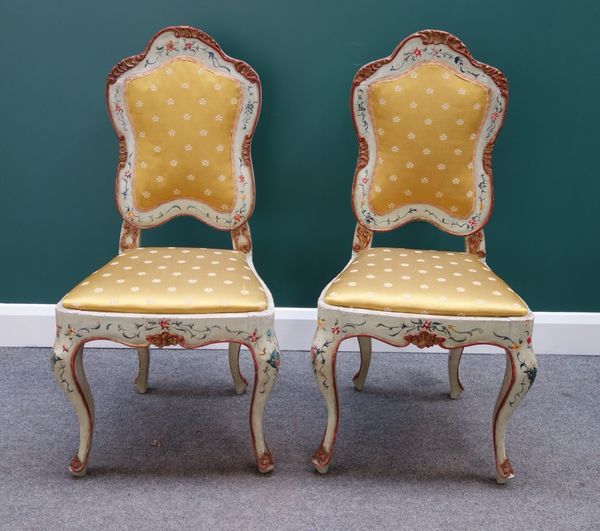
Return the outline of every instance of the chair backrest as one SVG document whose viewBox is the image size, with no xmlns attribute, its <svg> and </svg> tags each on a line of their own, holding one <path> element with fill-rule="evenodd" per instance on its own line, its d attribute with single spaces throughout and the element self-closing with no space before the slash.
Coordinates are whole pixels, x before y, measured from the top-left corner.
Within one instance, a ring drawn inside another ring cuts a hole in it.
<svg viewBox="0 0 600 531">
<path fill-rule="evenodd" d="M 499 70 L 475 61 L 463 43 L 454 36 L 442 31 L 426 30 L 413 34 L 400 43 L 390 56 L 367 64 L 358 71 L 353 81 L 351 96 L 352 113 L 359 142 L 359 155 L 353 186 L 353 208 L 358 221 L 357 238 L 370 239 L 370 231 L 387 231 L 416 220 L 426 221 L 451 234 L 467 236 L 480 230 L 487 222 L 493 203 L 491 157 L 493 146 L 505 114 L 508 91 L 507 80 Z"/>
<path fill-rule="evenodd" d="M 137 237 L 140 229 L 154 227 L 180 215 L 193 216 L 218 229 L 239 231 L 251 214 L 254 203 L 254 181 L 250 151 L 251 140 L 259 115 L 261 96 L 259 77 L 248 64 L 228 57 L 213 38 L 202 31 L 191 27 L 169 27 L 160 31 L 152 38 L 143 52 L 125 59 L 114 67 L 107 79 L 107 104 L 121 146 L 116 179 L 116 202 L 124 221 L 124 227 Z"/>
</svg>

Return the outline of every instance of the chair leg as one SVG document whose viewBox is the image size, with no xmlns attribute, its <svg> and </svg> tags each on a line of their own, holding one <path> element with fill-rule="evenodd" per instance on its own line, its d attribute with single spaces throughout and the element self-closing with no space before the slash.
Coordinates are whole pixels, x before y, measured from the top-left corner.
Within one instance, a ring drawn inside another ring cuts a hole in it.
<svg viewBox="0 0 600 531">
<path fill-rule="evenodd" d="M 95 412 L 93 399 L 89 385 L 86 378 L 83 366 L 83 345 L 79 346 L 75 344 L 66 351 L 57 340 L 50 360 L 54 375 L 59 385 L 63 390 L 70 401 L 78 417 L 80 426 L 80 436 L 78 452 L 73 457 L 68 468 L 73 476 L 82 476 L 86 474 L 89 454 L 92 444 Z"/>
<path fill-rule="evenodd" d="M 450 397 L 453 399 L 457 399 L 464 389 L 459 377 L 459 368 L 461 357 L 463 353 L 463 347 L 451 349 L 450 348 L 448 356 L 448 369 L 450 392 Z"/>
<path fill-rule="evenodd" d="M 514 411 L 533 383 L 537 374 L 536 358 L 531 348 L 521 346 L 521 348 L 507 351 L 507 362 L 503 382 L 495 405 L 493 419 L 493 431 L 495 456 L 497 476 L 497 483 L 503 484 L 514 477 L 514 472 L 505 448 L 505 436 L 508 423 Z"/>
<path fill-rule="evenodd" d="M 269 473 L 274 467 L 274 459 L 265 442 L 263 430 L 263 416 L 265 405 L 277 377 L 280 361 L 280 355 L 277 340 L 269 329 L 251 349 L 255 368 L 255 377 L 250 412 L 250 426 L 254 451 L 258 468 L 261 473 Z"/>
<path fill-rule="evenodd" d="M 241 344 L 233 342 L 229 342 L 229 353 L 228 355 L 230 371 L 233 379 L 235 391 L 236 395 L 241 395 L 246 391 L 247 385 L 247 380 L 241 373 L 239 367 L 239 356 Z"/>
<path fill-rule="evenodd" d="M 361 361 L 360 367 L 358 371 L 353 377 L 353 381 L 355 388 L 359 391 L 363 390 L 370 366 L 372 351 L 372 342 L 370 337 L 366 336 L 359 336 L 358 339 Z"/>
<path fill-rule="evenodd" d="M 135 386 L 138 392 L 142 394 L 147 392 L 148 386 L 148 378 L 150 358 L 149 347 L 137 347 L 139 368 L 138 374 L 134 381 Z"/>
<path fill-rule="evenodd" d="M 323 474 L 328 471 L 331 459 L 339 422 L 339 408 L 336 378 L 336 358 L 339 342 L 335 341 L 325 341 L 318 330 L 313 341 L 311 352 L 312 365 L 317 384 L 325 400 L 328 413 L 327 426 L 320 446 L 313 455 L 312 460 L 313 465 L 318 472 Z"/>
</svg>

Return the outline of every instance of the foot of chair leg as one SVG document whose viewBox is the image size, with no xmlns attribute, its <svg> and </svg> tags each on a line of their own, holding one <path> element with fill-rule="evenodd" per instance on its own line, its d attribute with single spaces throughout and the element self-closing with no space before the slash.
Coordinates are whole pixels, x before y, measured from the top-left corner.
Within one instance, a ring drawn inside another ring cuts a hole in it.
<svg viewBox="0 0 600 531">
<path fill-rule="evenodd" d="M 82 463 L 77 454 L 75 454 L 72 459 L 68 468 L 69 472 L 76 477 L 81 477 L 87 474 L 87 466 Z"/>
<path fill-rule="evenodd" d="M 331 459 L 331 454 L 326 451 L 322 445 L 313 455 L 312 459 L 312 463 L 316 471 L 321 474 L 324 474 L 328 472 Z"/>
<path fill-rule="evenodd" d="M 257 460 L 257 464 L 259 471 L 264 474 L 271 472 L 274 468 L 274 460 L 272 454 L 267 449 Z"/>
<path fill-rule="evenodd" d="M 514 472 L 510 461 L 508 458 L 499 466 L 500 470 L 497 469 L 496 480 L 498 484 L 506 484 L 510 480 L 514 478 Z"/>
</svg>

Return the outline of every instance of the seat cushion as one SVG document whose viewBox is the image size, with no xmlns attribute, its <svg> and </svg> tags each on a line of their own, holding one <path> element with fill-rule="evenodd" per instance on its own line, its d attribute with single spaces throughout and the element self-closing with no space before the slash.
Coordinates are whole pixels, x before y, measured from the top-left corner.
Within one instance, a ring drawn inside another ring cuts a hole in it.
<svg viewBox="0 0 600 531">
<path fill-rule="evenodd" d="M 354 308 L 409 313 L 421 313 L 441 315 L 510 317 L 525 315 L 530 311 L 524 301 L 478 257 L 467 253 L 383 248 L 373 248 L 360 251 L 348 266 L 334 280 L 325 293 L 324 301 L 330 305 Z"/>
<path fill-rule="evenodd" d="M 95 272 L 78 285 L 63 298 L 62 303 L 65 308 L 106 312 L 179 314 L 200 313 L 252 312 L 266 310 L 268 303 L 265 291 L 256 275 L 246 261 L 244 253 L 239 251 L 196 248 L 170 248 L 142 248 L 126 251 Z"/>
</svg>

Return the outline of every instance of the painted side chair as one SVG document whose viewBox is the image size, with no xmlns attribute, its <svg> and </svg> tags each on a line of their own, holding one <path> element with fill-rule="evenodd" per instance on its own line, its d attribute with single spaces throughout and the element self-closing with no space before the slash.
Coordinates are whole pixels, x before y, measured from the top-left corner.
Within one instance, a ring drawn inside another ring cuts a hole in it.
<svg viewBox="0 0 600 531">
<path fill-rule="evenodd" d="M 114 67 L 107 79 L 107 104 L 121 146 L 116 177 L 116 203 L 123 219 L 118 255 L 71 290 L 56 307 L 57 332 L 51 363 L 57 380 L 74 407 L 80 422 L 80 446 L 68 469 L 77 477 L 86 473 L 94 426 L 94 402 L 83 368 L 83 344 L 94 339 L 112 340 L 138 349 L 140 370 L 135 382 L 138 392 L 146 393 L 149 367 L 149 346 L 162 347 L 173 345 L 194 348 L 218 342 L 229 342 L 229 362 L 236 393 L 243 394 L 247 383 L 238 368 L 240 345 L 246 345 L 254 358 L 255 376 L 250 412 L 250 429 L 258 470 L 268 473 L 275 464 L 264 440 L 262 422 L 264 407 L 277 376 L 280 358 L 273 327 L 274 307 L 272 297 L 253 267 L 251 237 L 247 222 L 254 207 L 254 181 L 250 151 L 251 141 L 259 114 L 261 95 L 259 77 L 248 64 L 226 56 L 214 39 L 202 31 L 189 27 L 168 27 L 155 35 L 142 53 L 125 59 Z M 197 248 L 141 248 L 140 232 L 182 215 L 192 216 L 211 226 L 231 233 L 233 250 Z"/>
<path fill-rule="evenodd" d="M 337 350 L 342 340 L 357 336 L 361 355 L 361 366 L 354 378 L 355 388 L 363 390 L 371 358 L 371 337 L 399 347 L 412 344 L 421 348 L 437 345 L 449 349 L 450 397 L 457 398 L 463 389 L 458 374 L 460 358 L 465 345 L 493 344 L 507 351 L 506 371 L 493 413 L 493 438 L 498 483 L 505 483 L 514 473 L 505 450 L 505 434 L 509 418 L 535 379 L 537 368 L 531 342 L 533 315 L 523 301 L 487 266 L 483 231 L 492 207 L 491 153 L 505 113 L 508 93 L 506 77 L 493 67 L 475 61 L 461 40 L 445 32 L 430 30 L 415 33 L 400 43 L 390 56 L 368 64 L 359 70 L 352 83 L 351 106 L 360 149 L 351 197 L 357 221 L 351 259 L 343 271 L 323 290 L 318 303 L 318 324 L 311 351 L 314 374 L 328 408 L 327 426 L 321 445 L 312 458 L 314 467 L 323 474 L 329 467 L 337 431 L 339 410 L 335 368 Z M 392 230 L 415 220 L 425 221 L 450 234 L 465 237 L 465 252 L 453 252 L 371 247 L 374 232 Z"/>
</svg>

